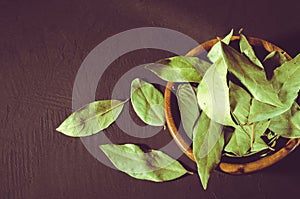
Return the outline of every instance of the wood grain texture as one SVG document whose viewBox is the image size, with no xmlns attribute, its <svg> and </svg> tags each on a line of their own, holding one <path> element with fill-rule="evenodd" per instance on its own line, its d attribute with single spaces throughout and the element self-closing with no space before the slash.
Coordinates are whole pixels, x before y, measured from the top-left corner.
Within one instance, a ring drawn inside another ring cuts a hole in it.
<svg viewBox="0 0 300 199">
<path fill-rule="evenodd" d="M 73 139 L 60 134 L 54 130 L 72 111 L 72 88 L 76 74 L 83 60 L 94 47 L 107 38 L 122 31 L 137 27 L 154 26 L 169 28 L 185 33 L 201 43 L 229 31 L 232 27 L 237 30 L 243 26 L 245 34 L 267 39 L 278 44 L 293 56 L 299 52 L 298 38 L 299 32 L 298 25 L 300 20 L 298 12 L 299 0 L 284 4 L 279 1 L 252 1 L 246 7 L 244 1 L 190 1 L 169 0 L 165 1 L 153 0 L 65 0 L 40 1 L 36 0 L 20 1 L 16 0 L 0 0 L 0 7 L 0 97 L 0 198 L 7 199 L 83 199 L 109 198 L 128 199 L 142 198 L 144 199 L 170 197 L 177 199 L 187 198 L 192 199 L 238 199 L 295 198 L 300 194 L 299 185 L 300 172 L 299 149 L 277 164 L 258 173 L 242 176 L 232 176 L 216 172 L 212 177 L 207 191 L 203 191 L 196 175 L 188 176 L 171 182 L 159 184 L 135 180 L 120 172 L 101 164 L 89 154 L 79 139 Z M 124 55 L 111 64 L 110 71 L 106 71 L 98 86 L 97 99 L 110 98 L 113 87 L 122 74 L 137 65 L 155 61 L 173 55 L 167 52 L 145 49 Z M 114 125 L 105 132 L 115 142 L 124 142 L 144 143 L 153 148 L 159 148 L 172 139 L 167 130 L 148 139 L 136 139 L 124 133 Z M 194 163 L 183 155 L 179 160 L 192 170 L 196 169 Z M 181 149 L 174 147 L 175 152 Z"/>
</svg>

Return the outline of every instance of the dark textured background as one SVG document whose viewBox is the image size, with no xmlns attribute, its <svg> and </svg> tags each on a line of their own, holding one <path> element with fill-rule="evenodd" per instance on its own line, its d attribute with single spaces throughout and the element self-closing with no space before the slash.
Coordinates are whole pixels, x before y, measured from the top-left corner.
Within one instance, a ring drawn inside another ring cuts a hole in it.
<svg viewBox="0 0 300 199">
<path fill-rule="evenodd" d="M 207 191 L 202 190 L 197 175 L 189 176 L 170 182 L 159 184 L 135 180 L 120 172 L 107 167 L 100 163 L 89 154 L 79 139 L 71 138 L 55 132 L 55 128 L 72 112 L 72 88 L 76 73 L 87 54 L 97 45 L 108 37 L 128 29 L 149 26 L 165 27 L 182 32 L 201 42 L 226 33 L 232 28 L 238 29 L 243 26 L 246 34 L 266 39 L 280 46 L 294 57 L 299 51 L 299 38 L 300 28 L 299 1 L 216 1 L 212 0 L 202 1 L 114 0 L 89 1 L 79 0 L 28 1 L 17 0 L 0 0 L 0 86 L 1 90 L 0 105 L 0 147 L 1 151 L 0 168 L 0 199 L 17 198 L 23 199 L 50 198 L 88 199 L 93 198 L 201 198 L 210 199 L 243 198 L 247 199 L 288 198 L 299 198 L 300 193 L 299 184 L 300 150 L 298 149 L 285 159 L 272 167 L 250 175 L 240 176 L 233 176 L 217 173 L 213 175 Z M 123 56 L 114 62 L 109 68 L 122 68 L 121 73 L 137 65 L 154 61 L 170 54 L 155 50 L 139 50 Z M 172 138 L 166 132 L 143 141 L 131 138 L 113 126 L 106 131 L 119 142 L 137 141 L 146 143 L 155 149 Z M 117 70 L 112 70 L 100 81 L 106 83 L 98 86 L 97 99 L 109 98 L 113 83 L 119 75 Z M 185 157 L 181 157 L 181 161 L 191 168 L 195 166 Z"/>
</svg>

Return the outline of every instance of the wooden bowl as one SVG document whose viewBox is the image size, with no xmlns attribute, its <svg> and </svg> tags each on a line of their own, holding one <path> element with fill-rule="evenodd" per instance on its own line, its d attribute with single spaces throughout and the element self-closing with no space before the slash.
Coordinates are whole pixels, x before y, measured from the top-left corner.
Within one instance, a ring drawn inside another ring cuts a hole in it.
<svg viewBox="0 0 300 199">
<path fill-rule="evenodd" d="M 257 160 L 245 163 L 232 163 L 221 161 L 218 168 L 220 171 L 231 174 L 244 174 L 254 172 L 265 168 L 270 166 L 279 161 L 285 157 L 295 149 L 300 143 L 300 139 L 294 138 L 295 139 L 290 139 L 286 142 L 285 146 L 280 149 L 274 153 L 261 158 Z M 171 103 L 171 90 L 174 84 L 173 82 L 168 82 L 165 90 L 164 97 L 164 102 L 166 118 L 168 128 L 171 135 L 179 147 L 191 160 L 195 161 L 192 149 L 186 141 L 180 134 L 175 124 L 174 119 L 172 114 Z M 249 42 L 252 46 L 263 47 L 267 52 L 276 51 L 284 53 L 287 59 L 292 60 L 291 56 L 286 53 L 282 49 L 271 43 L 267 41 L 257 38 L 251 37 L 247 37 Z M 214 39 L 205 42 L 201 44 L 187 53 L 187 56 L 197 56 L 204 52 L 208 52 L 214 44 L 218 42 L 218 39 Z M 241 36 L 233 36 L 231 41 L 239 40 Z"/>
</svg>

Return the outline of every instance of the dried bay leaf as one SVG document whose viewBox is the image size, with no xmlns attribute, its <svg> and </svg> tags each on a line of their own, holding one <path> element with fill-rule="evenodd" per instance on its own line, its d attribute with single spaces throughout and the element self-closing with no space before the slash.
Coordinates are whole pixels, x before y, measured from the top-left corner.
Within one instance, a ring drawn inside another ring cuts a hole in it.
<svg viewBox="0 0 300 199">
<path fill-rule="evenodd" d="M 231 137 L 224 150 L 227 152 L 232 153 L 236 156 L 238 156 L 240 157 L 246 154 L 247 152 L 251 147 L 251 134 L 245 130 L 240 126 L 237 126 L 234 131 Z"/>
<path fill-rule="evenodd" d="M 193 128 L 197 119 L 199 116 L 200 112 L 198 106 L 197 98 L 195 92 L 193 88 L 190 84 L 180 84 L 177 89 L 176 95 L 180 112 L 182 124 L 185 131 L 188 136 L 188 137 L 192 139 Z"/>
<path fill-rule="evenodd" d="M 263 69 L 264 69 L 263 65 L 262 64 L 258 58 L 256 56 L 254 51 L 252 47 L 248 41 L 246 37 L 246 36 L 241 33 L 240 34 L 240 40 L 239 44 L 241 53 L 245 54 L 252 62 L 253 63 L 259 67 Z"/>
<path fill-rule="evenodd" d="M 284 64 L 279 67 L 275 69 L 273 79 L 272 77 L 271 81 L 274 87 L 279 94 L 280 99 L 285 103 L 283 104 L 287 104 L 287 103 L 291 105 L 292 103 L 298 95 L 298 93 L 300 89 L 300 55 L 299 53 L 296 57 L 289 61 L 284 63 Z"/>
<path fill-rule="evenodd" d="M 300 111 L 299 104 L 296 110 L 297 112 L 294 113 L 290 120 L 292 124 L 293 125 L 297 128 L 295 129 L 298 129 L 299 132 L 300 128 Z"/>
<path fill-rule="evenodd" d="M 275 117 L 270 120 L 270 125 L 269 129 L 279 135 L 283 137 L 290 138 L 295 138 L 300 137 L 300 130 L 299 126 L 300 122 L 300 109 L 299 105 L 295 102 L 294 102 L 291 108 L 287 111 L 280 115 Z"/>
<path fill-rule="evenodd" d="M 232 114 L 239 125 L 243 125 L 247 123 L 250 107 L 251 97 L 244 89 L 237 85 L 231 82 L 229 82 L 229 91 L 230 103 Z M 251 134 L 244 129 L 244 127 L 238 126 L 236 126 L 234 131 L 231 136 L 228 143 L 226 145 L 224 150 L 227 152 L 234 154 L 236 156 L 241 156 L 245 155 L 250 148 L 251 146 Z"/>
<path fill-rule="evenodd" d="M 264 58 L 263 63 L 266 73 L 266 75 L 269 81 L 273 76 L 274 72 L 274 68 L 275 69 L 280 66 L 287 61 L 288 61 L 285 55 L 284 54 L 277 51 L 272 51 Z"/>
<path fill-rule="evenodd" d="M 280 107 L 277 107 L 260 102 L 254 99 L 251 106 L 249 118 L 249 122 L 259 121 L 271 118 L 279 115 L 289 110 L 292 105 L 297 97 L 300 87 L 300 54 L 293 59 L 285 63 L 279 67 L 274 71 L 274 75 L 271 80 L 273 86 L 281 101 L 283 102 L 284 106 Z"/>
<path fill-rule="evenodd" d="M 209 117 L 203 112 L 202 112 L 193 132 L 194 137 L 193 138 L 193 153 L 197 164 L 198 172 L 203 188 L 206 189 L 211 172 L 216 168 L 220 161 L 224 145 L 224 134 L 222 130 L 222 126 L 219 124 L 209 119 Z"/>
<path fill-rule="evenodd" d="M 248 122 L 251 123 L 259 121 L 262 121 L 279 115 L 283 113 L 288 110 L 288 107 L 277 107 L 267 104 L 261 102 L 255 99 L 253 99 L 252 102 L 252 104 L 250 108 L 250 114 L 249 112 Z"/>
<path fill-rule="evenodd" d="M 266 78 L 264 71 L 259 68 L 251 62 L 244 56 L 231 47 L 221 42 L 220 48 L 219 49 L 222 53 L 222 58 L 226 64 L 230 72 L 236 76 L 249 91 L 253 96 L 256 100 L 275 106 L 282 107 L 283 105 L 279 98 L 272 85 Z"/>
<path fill-rule="evenodd" d="M 210 119 L 221 124 L 234 127 L 236 125 L 232 119 L 230 113 L 229 93 L 229 89 L 227 85 L 227 67 L 225 63 L 224 65 L 223 59 L 220 58 L 210 67 L 204 75 L 202 80 L 198 86 L 197 91 L 197 97 L 198 103 L 200 107 L 206 114 Z"/>
<path fill-rule="evenodd" d="M 211 49 L 208 53 L 207 56 L 208 57 L 210 61 L 215 62 L 222 56 L 221 53 L 221 51 L 219 49 L 219 45 L 221 45 L 220 42 L 217 42 Z M 231 39 L 233 35 L 233 29 L 231 29 L 231 31 L 221 40 L 223 43 L 228 45 L 229 44 Z"/>
<path fill-rule="evenodd" d="M 196 57 L 179 56 L 175 56 L 175 57 L 168 58 L 161 60 L 156 63 L 145 66 L 145 68 L 149 70 L 165 81 L 176 82 L 199 82 L 202 78 L 202 74 L 204 74 L 206 70 L 210 67 L 211 64 L 207 62 Z"/>
<path fill-rule="evenodd" d="M 239 157 L 245 156 L 250 150 L 251 148 L 251 152 L 256 152 L 269 148 L 267 144 L 262 140 L 261 136 L 263 136 L 269 126 L 270 122 L 271 121 L 262 121 L 250 125 L 238 126 L 233 133 L 232 136 L 229 141 L 224 150 L 228 152 L 232 153 Z M 254 136 L 254 140 L 250 140 L 252 135 Z"/>
<path fill-rule="evenodd" d="M 265 132 L 268 127 L 270 122 L 268 121 L 261 122 L 255 123 L 251 125 L 247 125 L 251 102 L 251 96 L 241 87 L 230 82 L 229 81 L 230 97 L 230 101 L 232 112 L 232 114 L 236 119 L 240 126 L 236 127 L 228 143 L 225 147 L 225 152 L 229 152 L 241 157 L 247 155 L 250 148 L 254 151 L 262 150 L 269 147 L 261 138 L 261 137 Z M 253 140 L 250 139 L 254 136 Z M 253 141 L 253 143 L 250 142 Z"/>
<path fill-rule="evenodd" d="M 115 121 L 121 112 L 126 101 L 112 100 L 102 100 L 100 101 L 96 101 L 89 104 L 76 111 L 69 116 L 56 130 L 66 135 L 74 137 L 82 137 L 87 136 L 98 133 L 100 131 L 106 128 Z"/>
<path fill-rule="evenodd" d="M 270 121 L 266 120 L 267 121 L 263 121 L 255 123 L 254 122 L 255 126 L 255 130 L 253 146 L 252 145 L 251 152 L 253 153 L 261 151 L 267 149 L 271 148 L 270 147 L 262 138 L 262 136 L 264 136 L 266 132 L 269 127 L 270 123 Z"/>
<path fill-rule="evenodd" d="M 248 121 L 248 117 L 250 109 L 250 106 L 252 98 L 251 98 L 250 94 L 241 87 L 231 82 L 229 82 L 229 92 L 230 104 L 232 112 L 232 113 L 240 126 L 242 123 L 242 125 L 247 123 Z"/>
<path fill-rule="evenodd" d="M 264 58 L 263 62 L 264 66 L 266 64 L 272 66 L 270 65 L 275 65 L 275 67 L 277 67 L 283 64 L 288 61 L 285 55 L 277 51 L 273 51 L 271 52 Z"/>
<path fill-rule="evenodd" d="M 148 152 L 144 152 L 139 146 L 132 144 L 117 145 L 113 144 L 108 144 L 104 145 L 99 145 L 100 148 L 110 160 L 116 168 L 134 178 L 138 179 L 151 181 L 158 182 L 162 182 L 176 179 L 188 173 L 191 174 L 191 172 L 187 171 L 180 163 L 164 153 L 160 151 L 156 150 L 151 150 Z"/>
<path fill-rule="evenodd" d="M 131 88 L 131 102 L 134 110 L 141 120 L 147 124 L 154 126 L 164 126 L 165 122 L 164 105 L 164 101 L 163 96 L 160 91 L 159 91 L 151 84 L 137 78 L 132 81 Z"/>
</svg>

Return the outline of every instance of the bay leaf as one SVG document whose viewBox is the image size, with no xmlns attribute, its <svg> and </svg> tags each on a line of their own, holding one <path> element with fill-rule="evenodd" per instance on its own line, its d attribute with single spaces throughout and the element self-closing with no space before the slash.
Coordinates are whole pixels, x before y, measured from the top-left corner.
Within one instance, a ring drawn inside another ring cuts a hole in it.
<svg viewBox="0 0 300 199">
<path fill-rule="evenodd" d="M 271 65 L 271 64 L 276 66 L 277 67 L 283 64 L 288 61 L 285 55 L 277 51 L 273 51 L 271 52 L 264 58 L 263 63 L 264 64 L 268 63 L 268 62 L 272 63 L 267 65 Z"/>
<path fill-rule="evenodd" d="M 198 106 L 197 98 L 194 90 L 192 86 L 191 85 L 187 83 L 188 84 L 181 84 L 178 86 L 176 94 L 182 123 L 184 129 L 188 137 L 192 139 L 192 135 L 194 126 L 200 113 Z"/>
<path fill-rule="evenodd" d="M 66 135 L 74 137 L 82 137 L 87 136 L 98 133 L 100 131 L 106 128 L 115 121 L 121 112 L 126 101 L 112 100 L 102 100 L 100 101 L 96 101 L 89 104 L 76 111 L 69 116 L 56 130 Z"/>
<path fill-rule="evenodd" d="M 252 62 L 252 63 L 261 68 L 264 69 L 263 65 L 262 64 L 258 58 L 256 56 L 254 51 L 252 47 L 248 41 L 246 37 L 246 36 L 241 33 L 240 34 L 240 40 L 239 44 L 241 53 L 245 54 Z"/>
<path fill-rule="evenodd" d="M 165 81 L 176 82 L 199 82 L 202 78 L 202 76 L 205 72 L 210 66 L 211 64 L 197 57 L 180 56 L 176 56 L 174 57 L 168 58 L 161 60 L 156 63 L 155 63 L 145 66 L 145 68 L 149 70 Z"/>
<path fill-rule="evenodd" d="M 240 126 L 236 127 L 228 143 L 225 147 L 225 151 L 234 154 L 239 157 L 247 155 L 247 154 L 250 149 L 252 145 L 251 140 L 252 133 L 254 133 L 254 141 L 252 149 L 256 151 L 260 149 L 263 150 L 263 147 L 268 147 L 261 138 L 261 137 L 269 126 L 269 122 L 265 122 L 253 123 L 254 127 L 251 125 L 246 125 L 248 122 L 248 117 L 252 98 L 243 88 L 229 81 L 230 97 L 230 102 L 231 106 L 232 114 L 237 121 Z"/>
<path fill-rule="evenodd" d="M 284 54 L 277 51 L 272 51 L 264 58 L 263 63 L 266 73 L 267 79 L 269 80 L 273 77 L 274 73 L 274 69 L 275 69 L 283 64 L 288 61 L 285 55 Z"/>
<path fill-rule="evenodd" d="M 285 103 L 283 104 L 287 104 L 287 103 L 291 105 L 298 95 L 298 93 L 300 89 L 300 55 L 299 53 L 296 57 L 291 60 L 286 62 L 279 67 L 274 70 L 274 75 L 271 81 L 274 87 L 279 94 L 280 99 Z"/>
<path fill-rule="evenodd" d="M 236 156 L 241 157 L 246 154 L 251 147 L 251 134 L 245 130 L 240 126 L 237 126 L 234 131 L 228 143 L 227 144 L 224 149 L 227 152 L 232 153 Z"/>
<path fill-rule="evenodd" d="M 132 81 L 131 88 L 131 102 L 134 110 L 141 120 L 147 124 L 154 126 L 164 126 L 165 122 L 164 105 L 164 101 L 163 96 L 160 91 L 159 91 L 151 84 L 137 78 Z"/>
<path fill-rule="evenodd" d="M 253 146 L 252 145 L 251 151 L 252 153 L 259 152 L 266 149 L 269 149 L 270 147 L 262 138 L 265 134 L 270 124 L 270 121 L 267 120 L 259 122 L 253 124 L 255 124 L 255 130 Z"/>
<path fill-rule="evenodd" d="M 210 61 L 215 62 L 221 57 L 221 51 L 219 50 L 220 46 L 219 48 L 220 44 L 221 46 L 220 42 L 217 42 L 210 50 L 207 55 L 207 57 L 208 57 Z M 233 35 L 233 29 L 231 29 L 231 30 L 221 41 L 225 44 L 229 45 L 231 39 Z"/>
<path fill-rule="evenodd" d="M 197 89 L 197 97 L 198 103 L 200 107 L 206 114 L 210 119 L 221 124 L 229 126 L 235 126 L 235 124 L 231 117 L 230 112 L 229 93 L 229 89 L 227 85 L 227 65 L 223 63 L 223 59 L 218 59 L 207 71 L 204 76 Z"/>
<path fill-rule="evenodd" d="M 299 105 L 295 102 L 294 102 L 291 108 L 287 111 L 280 115 L 270 119 L 270 125 L 269 129 L 279 135 L 286 138 L 295 138 L 300 137 L 300 130 L 299 126 L 300 122 L 300 109 Z"/>
<path fill-rule="evenodd" d="M 300 113 L 299 104 L 298 106 L 295 113 L 293 115 L 290 120 L 291 120 L 292 125 L 296 127 L 295 128 L 299 130 L 300 128 Z"/>
<path fill-rule="evenodd" d="M 237 121 L 239 125 L 243 125 L 247 123 L 248 121 L 248 117 L 250 109 L 251 99 L 252 101 L 251 95 L 241 87 L 235 84 L 230 81 L 229 84 L 229 91 L 230 105 L 232 112 L 232 114 Z"/>
<path fill-rule="evenodd" d="M 273 86 L 280 99 L 283 103 L 283 107 L 277 107 L 267 104 L 258 101 L 254 99 L 252 102 L 252 105 L 250 109 L 249 122 L 259 121 L 271 118 L 279 115 L 290 109 L 296 98 L 297 98 L 300 87 L 300 54 L 293 59 L 285 63 L 279 67 L 275 69 L 274 74 L 271 80 Z"/>
<path fill-rule="evenodd" d="M 162 182 L 176 179 L 188 173 L 191 174 L 191 172 L 187 171 L 180 163 L 161 151 L 155 150 L 151 150 L 148 152 L 144 152 L 139 146 L 132 144 L 117 145 L 115 144 L 107 144 L 105 145 L 99 145 L 100 148 L 110 160 L 116 168 L 134 178 L 138 179 L 151 181 L 156 182 Z"/>
<path fill-rule="evenodd" d="M 261 137 L 264 135 L 268 127 L 269 127 L 270 121 L 263 121 L 248 125 L 238 126 L 233 133 L 228 143 L 225 147 L 224 151 L 232 153 L 239 157 L 245 156 L 250 151 L 252 152 L 250 153 L 258 152 L 268 148 L 270 147 L 265 143 Z M 250 142 L 252 142 L 251 137 L 253 133 L 253 137 L 254 135 L 253 143 Z"/>
<path fill-rule="evenodd" d="M 266 120 L 279 115 L 283 113 L 288 110 L 288 107 L 286 106 L 282 107 L 278 107 L 267 104 L 259 101 L 255 99 L 253 99 L 252 102 L 252 104 L 250 108 L 250 111 L 248 119 L 248 123 L 252 123 L 254 122 Z"/>
<path fill-rule="evenodd" d="M 229 92 L 231 111 L 232 109 L 232 114 L 237 121 L 239 125 L 243 125 L 247 123 L 250 109 L 251 97 L 244 89 L 237 85 L 231 82 L 229 82 Z M 231 136 L 231 137 L 225 147 L 225 151 L 233 154 L 236 156 L 242 156 L 246 154 L 250 148 L 251 146 L 251 133 L 244 129 L 244 128 L 248 128 L 246 127 L 236 126 L 234 131 Z"/>
<path fill-rule="evenodd" d="M 193 138 L 193 155 L 194 155 L 198 170 L 198 172 L 203 188 L 206 189 L 211 173 L 217 166 L 220 162 L 224 145 L 224 134 L 222 130 L 222 126 L 219 124 L 209 119 L 209 117 L 203 112 L 202 112 L 193 132 L 194 137 Z"/>
<path fill-rule="evenodd" d="M 250 152 L 243 156 L 250 156 L 259 153 L 261 157 L 263 157 L 270 153 L 270 152 L 275 150 L 273 147 L 275 146 L 277 141 L 279 137 L 279 135 L 277 135 L 268 129 L 267 129 L 265 133 L 262 135 L 255 135 L 255 139 L 253 145 L 253 146 L 250 151 Z M 264 151 L 264 153 L 262 153 L 260 152 Z"/>
<path fill-rule="evenodd" d="M 283 105 L 273 87 L 271 83 L 266 78 L 264 71 L 259 68 L 244 56 L 231 47 L 221 42 L 219 50 L 221 51 L 222 58 L 227 66 L 229 71 L 239 79 L 242 83 L 249 91 L 256 100 L 275 106 L 282 107 Z"/>
</svg>

